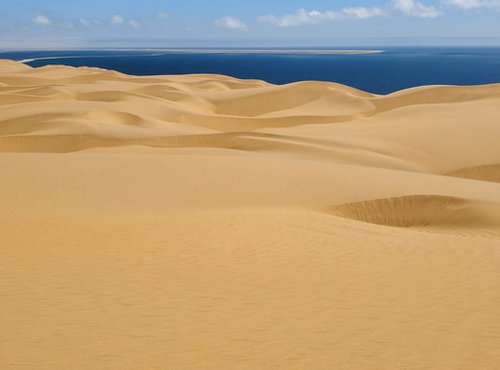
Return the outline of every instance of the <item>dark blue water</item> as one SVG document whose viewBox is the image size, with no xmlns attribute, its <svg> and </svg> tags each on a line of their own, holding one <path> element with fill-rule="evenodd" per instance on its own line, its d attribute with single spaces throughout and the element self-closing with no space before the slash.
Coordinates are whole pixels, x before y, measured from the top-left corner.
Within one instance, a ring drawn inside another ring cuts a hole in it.
<svg viewBox="0 0 500 370">
<path fill-rule="evenodd" d="M 204 73 L 224 74 L 240 78 L 260 79 L 277 84 L 282 84 L 305 80 L 316 80 L 337 82 L 375 93 L 384 94 L 414 86 L 436 84 L 469 85 L 500 82 L 500 48 L 489 47 L 475 48 L 383 48 L 386 52 L 379 54 L 350 55 L 272 54 L 250 54 L 165 53 L 160 50 L 108 51 L 46 51 L 0 52 L 0 58 L 8 58 L 18 60 L 49 57 L 57 59 L 35 60 L 27 64 L 35 67 L 51 64 L 63 64 L 75 66 L 92 66 L 117 70 L 128 74 L 139 75 Z"/>
</svg>

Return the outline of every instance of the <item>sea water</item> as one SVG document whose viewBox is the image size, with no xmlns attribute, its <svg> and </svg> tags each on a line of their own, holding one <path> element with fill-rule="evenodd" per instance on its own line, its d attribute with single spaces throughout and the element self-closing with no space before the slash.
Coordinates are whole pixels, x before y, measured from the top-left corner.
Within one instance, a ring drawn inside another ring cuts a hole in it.
<svg viewBox="0 0 500 370">
<path fill-rule="evenodd" d="M 64 64 L 74 66 L 91 66 L 117 70 L 124 73 L 136 75 L 211 73 L 222 74 L 245 79 L 260 79 L 276 84 L 283 84 L 306 80 L 328 81 L 341 83 L 363 90 L 379 94 L 385 94 L 411 87 L 423 85 L 474 85 L 500 82 L 500 47 L 423 47 L 413 48 L 407 47 L 387 48 L 374 48 L 385 51 L 381 53 L 348 55 L 334 54 L 311 54 L 306 50 L 292 53 L 282 52 L 268 53 L 232 51 L 213 53 L 191 51 L 175 52 L 158 49 L 130 50 L 88 50 L 0 52 L 0 57 L 23 61 L 35 67 L 53 64 Z"/>
</svg>

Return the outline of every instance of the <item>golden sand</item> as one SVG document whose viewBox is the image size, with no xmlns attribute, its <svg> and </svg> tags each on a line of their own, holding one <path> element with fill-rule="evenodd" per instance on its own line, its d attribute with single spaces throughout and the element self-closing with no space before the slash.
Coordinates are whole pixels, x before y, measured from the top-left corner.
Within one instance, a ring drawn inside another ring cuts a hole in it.
<svg viewBox="0 0 500 370">
<path fill-rule="evenodd" d="M 134 77 L 102 69 L 55 66 L 34 69 L 16 62 L 0 61 L 0 369 L 426 369 L 500 369 L 500 85 L 466 87 L 430 86 L 379 96 L 329 82 L 303 82 L 280 86 L 216 75 Z"/>
</svg>

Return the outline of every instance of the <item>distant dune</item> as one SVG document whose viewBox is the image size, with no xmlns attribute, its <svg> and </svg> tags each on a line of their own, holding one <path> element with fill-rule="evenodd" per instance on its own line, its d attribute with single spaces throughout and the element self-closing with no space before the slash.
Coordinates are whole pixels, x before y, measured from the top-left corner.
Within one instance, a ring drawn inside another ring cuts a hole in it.
<svg viewBox="0 0 500 370">
<path fill-rule="evenodd" d="M 1 328 L 0 369 L 497 369 L 500 363 L 500 86 L 426 86 L 379 96 L 334 83 L 303 82 L 280 86 L 217 75 L 156 76 L 138 77 L 101 69 L 52 66 L 36 68 L 3 59 L 0 64 L 0 237 L 1 242 L 0 305 Z"/>
</svg>

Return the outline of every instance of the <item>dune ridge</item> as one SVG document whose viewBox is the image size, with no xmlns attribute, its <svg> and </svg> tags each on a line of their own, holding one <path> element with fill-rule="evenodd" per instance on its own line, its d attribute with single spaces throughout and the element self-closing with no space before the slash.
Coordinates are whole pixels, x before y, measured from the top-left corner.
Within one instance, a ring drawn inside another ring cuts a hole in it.
<svg viewBox="0 0 500 370">
<path fill-rule="evenodd" d="M 3 266 L 0 273 L 0 317 L 7 318 L 2 328 L 1 369 L 136 369 L 140 368 L 253 369 L 493 369 L 499 366 L 500 252 L 500 84 L 477 86 L 424 86 L 381 96 L 333 83 L 308 81 L 279 86 L 256 80 L 244 80 L 218 75 L 152 76 L 140 77 L 89 67 L 48 66 L 36 69 L 14 61 L 0 60 L 0 217 Z"/>
</svg>

